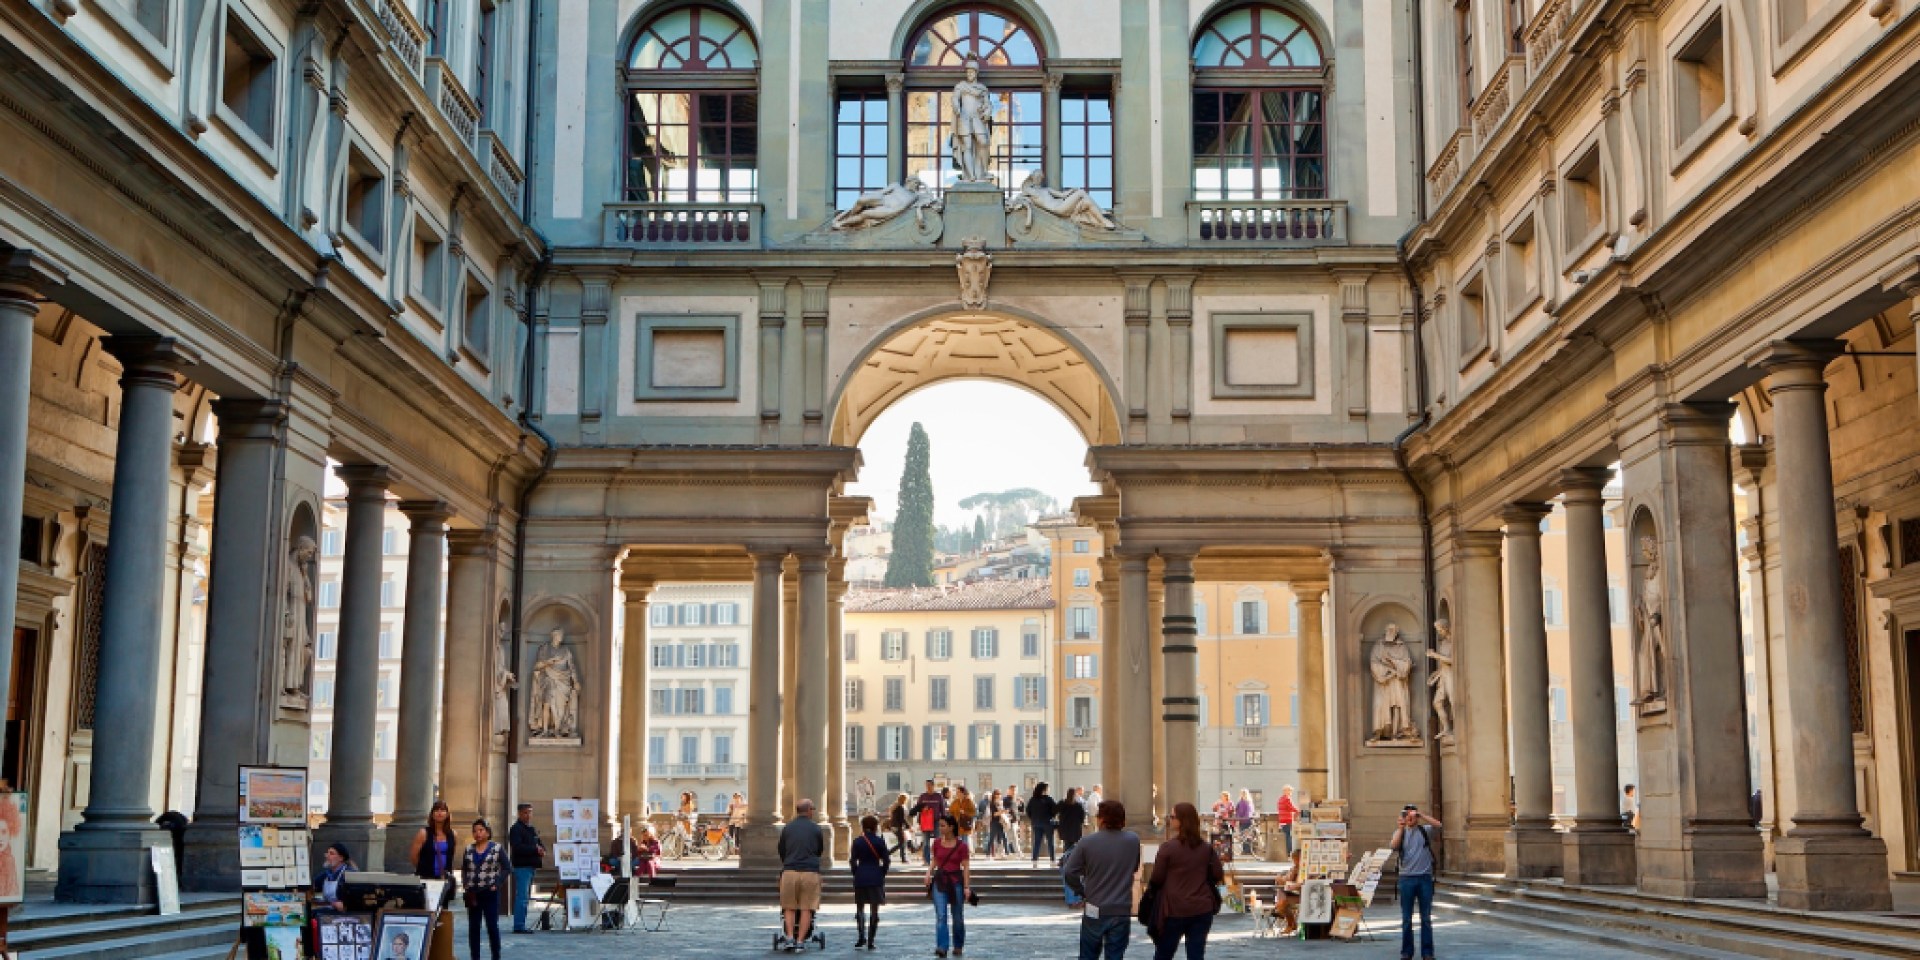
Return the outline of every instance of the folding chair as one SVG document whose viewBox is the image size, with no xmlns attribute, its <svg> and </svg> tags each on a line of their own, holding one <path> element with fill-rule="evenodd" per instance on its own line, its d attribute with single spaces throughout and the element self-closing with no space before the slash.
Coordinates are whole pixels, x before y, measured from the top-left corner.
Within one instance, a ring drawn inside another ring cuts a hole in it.
<svg viewBox="0 0 1920 960">
<path fill-rule="evenodd" d="M 638 910 L 636 919 L 646 930 L 657 932 L 662 928 L 666 919 L 673 893 L 677 885 L 678 876 L 655 876 L 648 883 L 648 892 L 653 895 L 637 897 Z M 651 923 L 646 923 L 648 907 L 658 909 Z"/>
<path fill-rule="evenodd" d="M 628 915 L 631 898 L 631 886 L 627 879 L 617 877 L 608 889 L 605 898 L 599 901 L 599 914 L 596 921 L 595 930 L 616 931 L 629 927 Z"/>
<path fill-rule="evenodd" d="M 1279 936 L 1280 918 L 1277 913 L 1278 897 L 1277 890 L 1273 899 L 1263 901 L 1255 887 L 1249 886 L 1247 890 L 1249 910 L 1254 922 L 1254 937 L 1259 938 L 1275 938 Z"/>
</svg>

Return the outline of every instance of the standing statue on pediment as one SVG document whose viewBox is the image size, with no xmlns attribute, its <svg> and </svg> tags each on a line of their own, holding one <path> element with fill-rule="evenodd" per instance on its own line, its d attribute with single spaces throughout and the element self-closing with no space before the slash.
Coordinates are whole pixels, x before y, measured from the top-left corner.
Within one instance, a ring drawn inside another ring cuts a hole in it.
<svg viewBox="0 0 1920 960">
<path fill-rule="evenodd" d="M 1375 642 L 1368 666 L 1374 685 L 1370 741 L 1387 743 L 1417 741 L 1419 736 L 1411 720 L 1410 703 L 1410 677 L 1413 666 L 1413 659 L 1396 624 L 1389 623 L 1381 640 Z"/>
<path fill-rule="evenodd" d="M 538 652 L 533 671 L 533 687 L 528 729 L 534 739 L 572 739 L 578 737 L 579 694 L 583 686 L 573 657 L 564 644 L 565 637 L 562 629 L 556 628 L 550 632 L 548 643 Z"/>
<path fill-rule="evenodd" d="M 952 93 L 953 121 L 949 142 L 953 162 L 961 182 L 990 182 L 994 180 L 991 161 L 994 104 L 992 94 L 988 87 L 979 81 L 979 63 L 970 57 L 966 63 L 965 79 L 956 85 Z"/>
<path fill-rule="evenodd" d="M 1427 683 L 1432 689 L 1432 706 L 1436 723 L 1435 738 L 1442 742 L 1449 742 L 1454 738 L 1455 708 L 1453 694 L 1454 657 L 1449 620 L 1441 619 L 1434 623 L 1436 639 L 1435 648 L 1425 654 L 1435 663 Z"/>
<path fill-rule="evenodd" d="M 1643 566 L 1643 571 L 1635 613 L 1636 664 L 1635 669 L 1637 688 L 1636 704 L 1657 706 L 1663 703 L 1665 694 L 1663 668 L 1666 657 L 1664 629 L 1664 585 L 1661 576 L 1658 542 L 1651 536 L 1642 536 L 1639 541 Z"/>
<path fill-rule="evenodd" d="M 311 537 L 299 536 L 289 554 L 285 576 L 284 599 L 280 648 L 282 701 L 284 705 L 302 707 L 308 706 L 309 678 L 314 639 L 311 627 L 315 596 L 311 570 L 318 547 Z"/>
</svg>

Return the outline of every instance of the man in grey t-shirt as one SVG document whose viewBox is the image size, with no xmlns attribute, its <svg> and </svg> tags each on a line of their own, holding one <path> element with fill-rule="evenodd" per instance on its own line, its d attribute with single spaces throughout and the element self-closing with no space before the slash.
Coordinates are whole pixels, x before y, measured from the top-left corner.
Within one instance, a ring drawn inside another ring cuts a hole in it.
<svg viewBox="0 0 1920 960">
<path fill-rule="evenodd" d="M 1433 844 L 1442 822 L 1421 813 L 1416 805 L 1408 804 L 1403 809 L 1390 845 L 1399 855 L 1398 891 L 1402 916 L 1402 943 L 1400 953 L 1403 960 L 1412 960 L 1414 947 L 1412 916 L 1417 902 L 1421 922 L 1420 941 L 1420 958 L 1432 960 L 1435 951 L 1431 928 L 1431 910 L 1434 888 Z"/>
<path fill-rule="evenodd" d="M 781 859 L 780 894 L 783 925 L 782 938 L 776 945 L 781 949 L 797 952 L 813 935 L 813 918 L 820 906 L 821 888 L 821 860 L 825 850 L 825 838 L 822 828 L 814 819 L 815 808 L 811 800 L 801 799 L 795 805 L 796 816 L 784 826 L 779 837 L 777 852 Z"/>
<path fill-rule="evenodd" d="M 1129 938 L 1133 907 L 1133 883 L 1141 862 L 1141 840 L 1135 832 L 1125 829 L 1126 809 L 1119 801 L 1102 801 L 1097 810 L 1098 831 L 1070 849 L 1061 866 L 1065 884 L 1085 900 L 1080 937 L 1079 960 L 1100 960 L 1104 949 L 1106 960 L 1123 958 Z"/>
</svg>

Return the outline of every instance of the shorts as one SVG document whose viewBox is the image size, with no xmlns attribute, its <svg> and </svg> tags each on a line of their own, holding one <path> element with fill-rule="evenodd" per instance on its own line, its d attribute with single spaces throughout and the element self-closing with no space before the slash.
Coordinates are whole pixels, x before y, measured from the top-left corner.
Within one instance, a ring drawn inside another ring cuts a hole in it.
<svg viewBox="0 0 1920 960">
<path fill-rule="evenodd" d="M 817 911 L 820 907 L 822 878 L 821 873 L 789 870 L 780 874 L 780 905 L 782 910 L 802 910 Z"/>
<path fill-rule="evenodd" d="M 854 891 L 856 905 L 878 906 L 886 904 L 886 886 L 856 887 Z"/>
</svg>

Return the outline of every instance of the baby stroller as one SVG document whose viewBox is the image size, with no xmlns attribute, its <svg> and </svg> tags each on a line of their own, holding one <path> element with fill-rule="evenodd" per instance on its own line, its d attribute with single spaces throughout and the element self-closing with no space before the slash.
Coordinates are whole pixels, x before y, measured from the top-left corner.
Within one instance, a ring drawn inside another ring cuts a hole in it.
<svg viewBox="0 0 1920 960">
<path fill-rule="evenodd" d="M 809 931 L 807 935 L 798 940 L 789 940 L 782 931 L 773 934 L 771 949 L 776 952 L 798 953 L 803 951 L 810 945 L 815 946 L 823 952 L 826 948 L 826 940 L 824 932 L 817 925 L 817 912 L 809 911 L 806 921 Z"/>
</svg>

